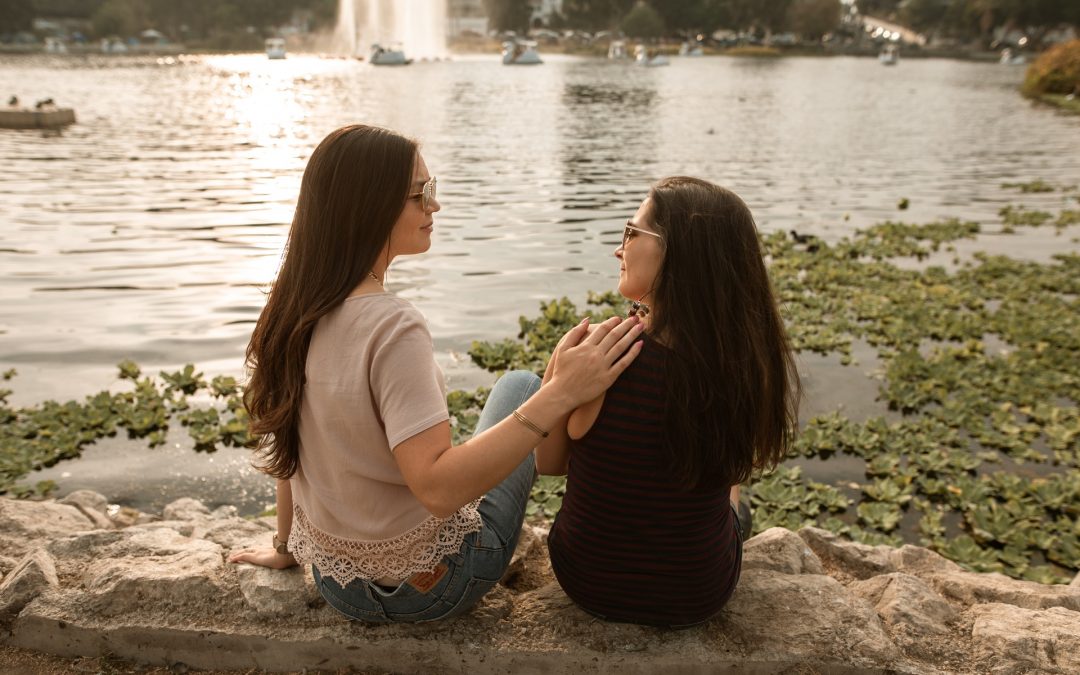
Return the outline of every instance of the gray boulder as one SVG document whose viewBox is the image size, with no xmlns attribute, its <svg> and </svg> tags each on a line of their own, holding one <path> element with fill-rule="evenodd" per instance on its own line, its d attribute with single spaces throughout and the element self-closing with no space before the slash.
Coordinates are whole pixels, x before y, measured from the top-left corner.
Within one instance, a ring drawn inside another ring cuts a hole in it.
<svg viewBox="0 0 1080 675">
<path fill-rule="evenodd" d="M 1005 604 L 993 603 L 972 607 L 970 611 L 974 619 L 971 634 L 974 645 L 974 656 L 983 672 L 1004 675 L 1027 673 L 1051 673 L 1065 675 L 1080 673 L 1080 613 L 1059 607 L 1042 610 L 1019 609 Z"/>
<path fill-rule="evenodd" d="M 46 540 L 88 530 L 95 529 L 95 524 L 76 507 L 49 501 L 38 502 L 0 498 L 0 550 L 8 557 L 20 557 L 37 548 Z"/>
<path fill-rule="evenodd" d="M 155 614 L 180 607 L 195 607 L 213 613 L 225 591 L 218 581 L 223 564 L 221 554 L 195 550 L 166 555 L 131 559 L 107 559 L 92 563 L 86 569 L 82 576 L 91 604 L 99 616 L 121 616 L 135 614 L 153 606 Z"/>
<path fill-rule="evenodd" d="M 272 533 L 275 531 L 262 522 L 232 517 L 210 524 L 202 534 L 202 538 L 215 543 L 227 550 L 253 545 L 270 546 Z"/>
<path fill-rule="evenodd" d="M 796 660 L 808 665 L 825 669 L 832 667 L 878 668 L 901 661 L 901 654 L 885 631 L 873 607 L 829 576 L 811 574 L 791 575 L 761 570 L 749 570 L 741 579 L 734 595 L 715 622 L 716 630 L 734 639 L 741 650 L 752 656 L 755 661 Z"/>
<path fill-rule="evenodd" d="M 897 571 L 893 555 L 894 549 L 887 546 L 871 546 L 846 540 L 835 534 L 823 529 L 812 527 L 800 529 L 798 535 L 825 565 L 832 566 L 841 577 L 848 576 L 857 579 L 866 579 L 879 574 L 886 574 Z"/>
<path fill-rule="evenodd" d="M 299 670 L 317 668 L 388 672 L 615 672 L 630 675 L 658 672 L 707 673 L 715 672 L 964 673 L 1078 672 L 1078 586 L 1047 586 L 967 571 L 924 547 L 863 546 L 812 527 L 797 533 L 773 528 L 746 543 L 741 581 L 727 606 L 712 621 L 680 631 L 607 622 L 582 611 L 558 586 L 549 564 L 545 529 L 525 526 L 508 575 L 476 607 L 456 619 L 426 624 L 375 625 L 350 622 L 320 598 L 308 567 L 279 571 L 224 562 L 226 552 L 249 544 L 267 545 L 274 519 L 245 520 L 226 507 L 211 512 L 194 500 L 177 500 L 160 516 L 130 512 L 126 525 L 95 529 L 95 519 L 83 511 L 99 512 L 102 500 L 83 494 L 64 503 L 0 501 L 0 543 L 22 546 L 0 563 L 0 644 L 78 657 L 111 654 L 119 658 L 169 667 Z"/>
<path fill-rule="evenodd" d="M 43 549 L 39 548 L 26 555 L 4 579 L 0 586 L 0 623 L 6 622 L 19 613 L 29 602 L 48 589 L 59 587 L 59 582 L 53 558 Z"/>
<path fill-rule="evenodd" d="M 191 498 L 182 498 L 172 502 L 164 507 L 162 514 L 162 520 L 184 520 L 186 521 L 204 519 L 210 517 L 210 512 L 208 508 L 199 501 Z"/>
<path fill-rule="evenodd" d="M 292 615 L 304 614 L 310 606 L 323 602 L 316 588 L 309 566 L 296 567 L 285 570 L 275 570 L 248 564 L 239 564 L 235 568 L 244 602 L 260 617 L 280 617 Z"/>
<path fill-rule="evenodd" d="M 87 561 L 162 557 L 191 552 L 204 552 L 219 556 L 223 555 L 223 549 L 214 542 L 186 537 L 169 528 L 158 528 L 148 524 L 117 531 L 93 531 L 52 540 L 47 547 L 54 556 L 75 563 L 83 564 Z"/>
<path fill-rule="evenodd" d="M 947 635 L 950 631 L 946 624 L 958 618 L 958 612 L 918 577 L 902 573 L 890 573 L 851 583 L 847 588 L 872 604 L 885 624 L 892 629 L 915 635 Z"/>
<path fill-rule="evenodd" d="M 961 570 L 950 572 L 933 572 L 922 575 L 929 585 L 947 599 L 965 605 L 989 603 L 1002 603 L 1028 609 L 1044 609 L 1052 607 L 1061 607 L 1080 612 L 1080 589 L 1064 585 L 1045 585 L 1034 582 L 1013 579 L 998 573 L 980 574 Z"/>
<path fill-rule="evenodd" d="M 77 490 L 58 500 L 57 503 L 73 506 L 94 523 L 95 528 L 112 529 L 115 525 L 108 515 L 108 499 L 101 494 L 90 490 Z"/>
<path fill-rule="evenodd" d="M 747 540 L 744 545 L 742 567 L 744 571 L 752 569 L 769 570 L 786 574 L 823 574 L 824 571 L 820 560 L 799 535 L 784 528 L 773 527 Z"/>
</svg>

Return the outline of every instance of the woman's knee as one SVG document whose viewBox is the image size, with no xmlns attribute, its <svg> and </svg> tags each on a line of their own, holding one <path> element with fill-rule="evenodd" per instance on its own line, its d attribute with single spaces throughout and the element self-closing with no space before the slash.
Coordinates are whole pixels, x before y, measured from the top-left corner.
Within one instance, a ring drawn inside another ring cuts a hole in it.
<svg viewBox="0 0 1080 675">
<path fill-rule="evenodd" d="M 541 379 L 533 372 L 522 370 L 514 370 L 506 373 L 499 378 L 491 392 L 491 396 L 502 396 L 518 394 L 523 401 L 538 390 L 541 385 Z"/>
</svg>

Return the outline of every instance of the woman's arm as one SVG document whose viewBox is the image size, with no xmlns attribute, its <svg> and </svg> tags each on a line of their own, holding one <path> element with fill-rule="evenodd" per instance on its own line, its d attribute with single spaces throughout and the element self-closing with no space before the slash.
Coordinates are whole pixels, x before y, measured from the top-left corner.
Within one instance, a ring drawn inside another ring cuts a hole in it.
<svg viewBox="0 0 1080 675">
<path fill-rule="evenodd" d="M 296 560 L 291 553 L 280 553 L 272 546 L 266 547 L 252 547 L 239 550 L 230 554 L 228 561 L 232 563 L 249 563 L 275 569 L 283 569 L 298 565 Z M 287 480 L 278 479 L 276 491 L 277 529 L 276 538 L 281 542 L 287 542 L 291 530 L 293 509 L 292 504 L 291 483 Z"/>
<path fill-rule="evenodd" d="M 291 482 L 288 480 L 282 480 L 278 479 L 276 487 L 276 507 L 277 535 L 278 540 L 282 542 L 287 542 L 291 531 L 293 511 L 293 501 L 291 491 Z"/>
<path fill-rule="evenodd" d="M 548 438 L 542 439 L 535 451 L 537 471 L 543 475 L 566 475 L 568 471 L 570 441 L 582 438 L 589 430 L 597 418 L 606 394 L 605 391 L 596 398 L 577 407 L 573 410 L 550 431 Z M 548 363 L 543 382 L 547 383 L 550 379 L 557 356 L 557 348 Z"/>
<path fill-rule="evenodd" d="M 555 421 L 554 426 L 549 431 L 549 437 L 541 439 L 534 451 L 537 471 L 543 475 L 565 475 L 568 469 L 569 449 L 569 438 L 567 432 L 567 424 L 572 412 L 571 411 Z M 553 351 L 543 378 L 542 387 L 548 385 L 552 378 L 558 355 L 558 346 Z"/>
<path fill-rule="evenodd" d="M 447 518 L 464 505 L 488 492 L 514 470 L 536 446 L 540 438 L 533 430 L 511 416 L 458 446 L 451 446 L 449 422 L 443 422 L 417 434 L 397 445 L 392 451 L 407 483 L 417 499 L 434 515 Z M 640 342 L 635 342 L 642 330 L 639 320 L 613 318 L 605 322 L 586 338 L 587 321 L 570 330 L 559 345 L 548 381 L 539 391 L 520 406 L 518 411 L 541 429 L 551 432 L 558 426 L 563 427 L 570 412 L 579 405 L 595 398 L 609 387 L 640 351 Z"/>
</svg>

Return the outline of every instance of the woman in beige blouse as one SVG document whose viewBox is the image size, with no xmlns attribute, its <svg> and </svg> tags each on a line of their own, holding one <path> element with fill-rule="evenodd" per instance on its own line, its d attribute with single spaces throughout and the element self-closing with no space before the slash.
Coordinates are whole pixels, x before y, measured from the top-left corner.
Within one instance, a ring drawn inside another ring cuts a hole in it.
<svg viewBox="0 0 1080 675">
<path fill-rule="evenodd" d="M 229 560 L 278 568 L 311 563 L 318 588 L 330 604 L 351 618 L 368 621 L 430 621 L 465 612 L 500 580 L 514 550 L 535 471 L 532 449 L 570 411 L 604 392 L 640 351 L 638 320 L 613 318 L 589 332 L 586 321 L 568 332 L 558 348 L 557 368 L 542 388 L 535 374 L 516 372 L 502 377 L 493 389 L 471 440 L 453 447 L 442 375 L 434 359 L 432 340 L 423 316 L 408 302 L 383 289 L 386 268 L 396 256 L 422 253 L 430 248 L 434 213 L 440 210 L 435 183 L 415 142 L 386 129 L 357 125 L 334 130 L 313 152 L 305 171 L 282 265 L 246 351 L 250 378 L 245 394 L 262 469 L 277 479 L 278 530 L 270 547 L 239 550 Z"/>
</svg>

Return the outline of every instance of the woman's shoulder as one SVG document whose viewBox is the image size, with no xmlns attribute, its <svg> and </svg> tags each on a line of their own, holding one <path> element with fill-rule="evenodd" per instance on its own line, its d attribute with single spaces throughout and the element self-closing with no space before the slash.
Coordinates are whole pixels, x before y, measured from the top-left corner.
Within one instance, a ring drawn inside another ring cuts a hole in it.
<svg viewBox="0 0 1080 675">
<path fill-rule="evenodd" d="M 642 349 L 638 356 L 631 365 L 632 368 L 635 364 L 649 368 L 653 368 L 662 363 L 673 354 L 671 348 L 658 340 L 653 336 L 646 332 L 641 335 Z"/>
<path fill-rule="evenodd" d="M 355 296 L 346 299 L 342 304 L 340 311 L 342 315 L 352 321 L 358 320 L 369 324 L 373 323 L 394 322 L 399 321 L 409 323 L 418 322 L 427 325 L 422 313 L 409 301 L 389 292 L 378 293 Z"/>
<path fill-rule="evenodd" d="M 418 309 L 406 300 L 388 292 L 350 297 L 321 319 L 316 329 L 316 337 L 322 340 L 343 340 L 353 344 L 357 339 L 370 344 L 381 344 L 409 333 L 426 333 L 430 338 L 430 331 L 425 319 Z"/>
</svg>

